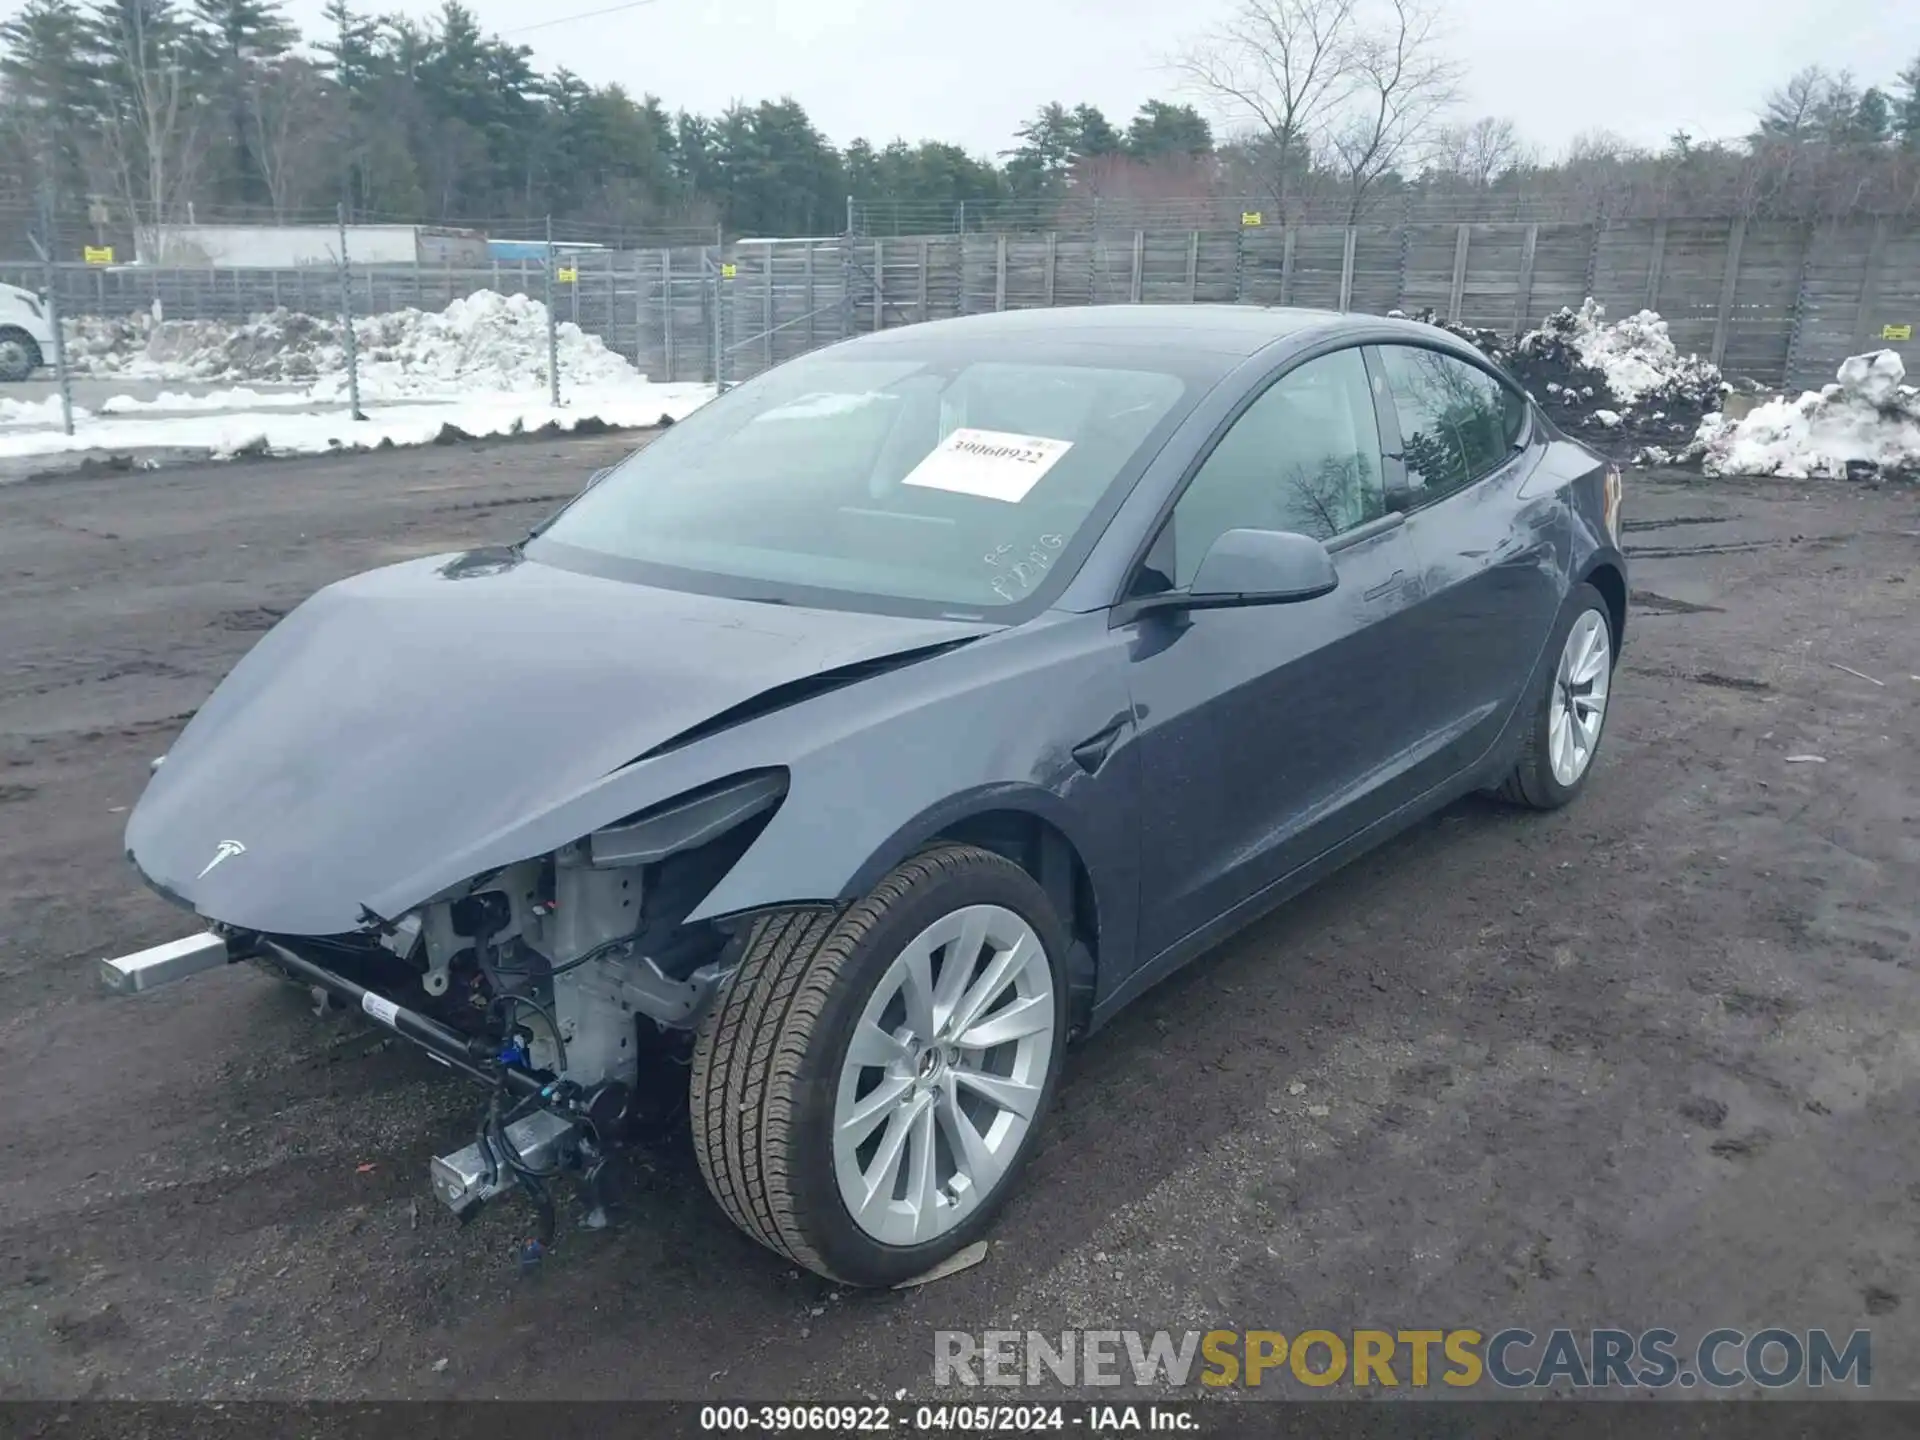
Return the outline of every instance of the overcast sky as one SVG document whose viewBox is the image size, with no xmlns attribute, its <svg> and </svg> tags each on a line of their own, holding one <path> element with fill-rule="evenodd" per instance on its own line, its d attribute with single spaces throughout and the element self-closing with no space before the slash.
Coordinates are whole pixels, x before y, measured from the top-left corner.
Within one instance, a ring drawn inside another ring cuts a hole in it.
<svg viewBox="0 0 1920 1440">
<path fill-rule="evenodd" d="M 1092 102 L 1121 124 L 1147 96 L 1182 98 L 1165 60 L 1225 7 L 1219 0 L 674 0 L 562 24 L 542 23 L 602 8 L 618 0 L 467 0 L 484 25 L 532 47 L 539 65 L 661 96 L 668 108 L 716 112 L 733 101 L 795 96 L 833 141 L 939 138 L 987 155 L 1011 147 L 1014 128 L 1045 101 Z M 1680 127 L 1700 138 L 1741 136 L 1763 94 L 1807 63 L 1853 70 L 1863 84 L 1884 83 L 1920 52 L 1920 3 L 1904 0 L 1825 4 L 1800 0 L 1451 0 L 1451 49 L 1469 66 L 1462 118 L 1488 114 L 1512 118 L 1532 142 L 1554 152 L 1580 132 L 1602 127 L 1655 146 Z M 321 24 L 321 0 L 293 0 L 294 14 L 309 35 Z M 400 0 L 399 9 L 422 17 L 437 9 L 437 0 Z M 390 0 L 364 0 L 355 8 L 394 9 Z"/>
</svg>

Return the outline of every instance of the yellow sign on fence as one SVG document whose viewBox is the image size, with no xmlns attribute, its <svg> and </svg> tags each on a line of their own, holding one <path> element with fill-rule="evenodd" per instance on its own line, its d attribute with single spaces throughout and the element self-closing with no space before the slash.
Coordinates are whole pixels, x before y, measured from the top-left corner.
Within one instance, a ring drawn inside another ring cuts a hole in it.
<svg viewBox="0 0 1920 1440">
<path fill-rule="evenodd" d="M 1263 223 L 1263 212 L 1242 212 L 1241 223 L 1244 227 L 1260 227 Z"/>
<path fill-rule="evenodd" d="M 1899 325 L 1887 324 L 1882 327 L 1881 339 L 1891 341 L 1910 341 L 1913 336 L 1913 327 L 1911 323 Z"/>
<path fill-rule="evenodd" d="M 737 269 L 734 263 L 728 262 L 721 265 L 721 276 L 725 279 L 730 279 L 735 278 Z"/>
<path fill-rule="evenodd" d="M 110 265 L 114 263 L 114 251 L 112 247 L 105 247 L 85 246 L 83 250 L 83 258 L 85 263 L 91 265 Z"/>
<path fill-rule="evenodd" d="M 577 282 L 577 268 L 564 266 L 558 268 L 556 272 L 556 282 L 563 284 L 569 284 Z"/>
</svg>

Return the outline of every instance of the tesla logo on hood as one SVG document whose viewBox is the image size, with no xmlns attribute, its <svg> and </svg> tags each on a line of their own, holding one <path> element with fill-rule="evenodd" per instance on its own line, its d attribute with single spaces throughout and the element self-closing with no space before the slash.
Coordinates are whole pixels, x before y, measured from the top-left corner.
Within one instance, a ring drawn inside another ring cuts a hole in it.
<svg viewBox="0 0 1920 1440">
<path fill-rule="evenodd" d="M 213 856 L 196 878 L 203 878 L 215 868 L 228 859 L 246 852 L 246 846 L 240 842 L 232 840 L 222 840 L 217 846 Z"/>
</svg>

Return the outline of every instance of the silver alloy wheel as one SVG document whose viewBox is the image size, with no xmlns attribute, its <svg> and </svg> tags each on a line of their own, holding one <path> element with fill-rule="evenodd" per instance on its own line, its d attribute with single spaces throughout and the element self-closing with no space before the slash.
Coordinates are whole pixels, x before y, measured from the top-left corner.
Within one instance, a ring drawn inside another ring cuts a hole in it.
<svg viewBox="0 0 1920 1440">
<path fill-rule="evenodd" d="M 1554 778 L 1563 788 L 1573 786 L 1587 770 L 1598 743 L 1605 713 L 1611 669 L 1610 636 L 1606 620 L 1597 610 L 1587 609 L 1578 617 L 1566 639 L 1556 672 L 1549 721 L 1549 760 Z"/>
<path fill-rule="evenodd" d="M 1049 1073 L 1056 1036 L 1053 974 L 1040 937 L 1022 917 L 998 905 L 973 905 L 951 912 L 910 940 L 881 977 L 855 1028 L 840 1077 L 833 1116 L 833 1164 L 842 1200 L 859 1230 L 881 1243 L 906 1247 L 935 1240 L 966 1219 L 995 1189 L 1029 1131 Z"/>
</svg>

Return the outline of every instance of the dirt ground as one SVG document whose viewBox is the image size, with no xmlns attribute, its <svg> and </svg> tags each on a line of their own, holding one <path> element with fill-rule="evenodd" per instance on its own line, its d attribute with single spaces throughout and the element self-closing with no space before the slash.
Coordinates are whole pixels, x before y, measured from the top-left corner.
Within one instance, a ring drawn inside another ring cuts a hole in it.
<svg viewBox="0 0 1920 1440">
<path fill-rule="evenodd" d="M 122 828 L 154 757 L 258 633 L 318 585 L 366 566 L 516 534 L 631 442 L 604 438 L 62 478 L 0 487 L 0 1397 L 851 1397 L 927 1393 L 935 1328 L 1437 1327 L 1872 1328 L 1876 1395 L 1912 1397 L 1920 1345 L 1920 997 L 1913 969 L 1920 926 L 1920 496 L 1909 490 L 1634 477 L 1627 502 L 1637 603 L 1599 772 L 1580 804 L 1545 818 L 1464 802 L 1350 869 L 1152 994 L 1075 1054 L 1042 1150 L 981 1266 L 917 1292 L 850 1295 L 788 1269 L 732 1231 L 706 1196 L 684 1143 L 634 1155 L 616 1230 L 568 1235 L 542 1270 L 523 1276 L 512 1259 L 524 1212 L 505 1204 L 462 1230 L 428 1196 L 426 1160 L 469 1137 L 474 1095 L 358 1021 L 316 1021 L 293 992 L 242 966 L 132 1001 L 98 994 L 93 960 L 179 934 L 180 916 L 139 888 L 119 854 Z"/>
</svg>

